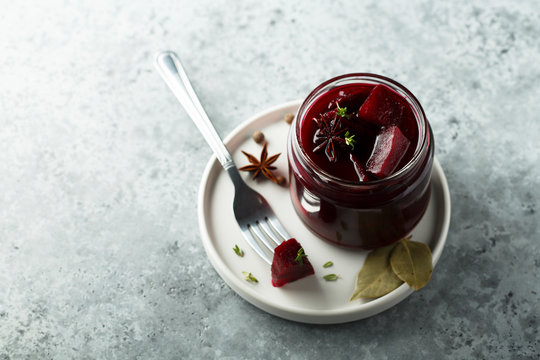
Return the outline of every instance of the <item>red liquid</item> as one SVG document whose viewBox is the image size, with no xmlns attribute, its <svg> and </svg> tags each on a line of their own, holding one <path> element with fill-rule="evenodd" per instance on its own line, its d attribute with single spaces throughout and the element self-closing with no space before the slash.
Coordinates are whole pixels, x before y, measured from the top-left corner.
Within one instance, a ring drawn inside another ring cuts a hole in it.
<svg viewBox="0 0 540 360">
<path fill-rule="evenodd" d="M 288 154 L 289 158 L 291 198 L 296 211 L 309 228 L 324 239 L 343 246 L 365 249 L 371 249 L 387 245 L 400 239 L 408 234 L 423 216 L 429 202 L 430 192 L 430 180 L 433 157 L 433 144 L 431 131 L 420 106 L 414 96 L 398 84 L 386 78 L 368 74 L 353 74 L 334 79 L 322 85 L 313 92 L 299 109 L 297 123 L 290 136 Z M 355 148 L 341 144 L 335 148 L 335 162 L 330 161 L 324 150 L 314 151 L 318 144 L 313 140 L 318 127 L 312 119 L 322 116 L 336 107 L 336 100 L 341 108 L 347 107 L 348 119 L 341 118 L 341 127 L 355 135 Z M 390 132 L 390 126 L 397 126 L 402 140 L 409 145 L 399 157 L 399 162 L 389 175 L 381 178 L 381 173 L 369 173 L 369 159 L 374 156 L 375 138 L 384 131 Z M 396 96 L 388 111 L 372 98 L 362 112 L 361 108 L 375 86 L 381 83 L 392 88 L 403 89 L 408 99 L 392 91 Z M 368 118 L 377 112 L 390 115 L 381 121 Z M 343 83 L 343 79 L 353 83 L 337 86 L 332 82 Z"/>
</svg>

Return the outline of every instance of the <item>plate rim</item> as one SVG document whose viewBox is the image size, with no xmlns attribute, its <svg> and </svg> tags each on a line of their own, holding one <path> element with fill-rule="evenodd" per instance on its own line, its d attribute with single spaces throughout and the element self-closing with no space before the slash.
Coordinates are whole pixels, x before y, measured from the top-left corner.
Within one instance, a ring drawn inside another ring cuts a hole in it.
<svg viewBox="0 0 540 360">
<path fill-rule="evenodd" d="M 357 308 L 340 309 L 312 310 L 289 305 L 278 304 L 270 305 L 258 296 L 256 289 L 248 287 L 231 271 L 218 255 L 216 250 L 211 244 L 212 239 L 206 224 L 205 204 L 207 196 L 206 188 L 210 185 L 210 176 L 215 167 L 222 167 L 213 153 L 203 171 L 199 187 L 197 206 L 198 220 L 202 243 L 208 258 L 214 269 L 226 284 L 241 297 L 253 305 L 270 314 L 293 321 L 316 324 L 334 324 L 360 320 L 377 314 L 394 306 L 414 292 L 411 288 L 404 284 L 388 294 L 381 297 L 362 304 Z M 437 171 L 441 182 L 443 205 L 443 218 L 439 238 L 433 250 L 433 262 L 435 267 L 442 253 L 447 237 L 450 223 L 451 211 L 450 194 L 447 180 L 444 172 L 436 156 L 433 163 L 434 171 Z M 238 125 L 224 138 L 223 143 L 228 144 L 254 122 L 273 113 L 294 107 L 297 109 L 301 104 L 302 100 L 295 100 L 276 105 L 259 112 L 250 117 Z"/>
</svg>

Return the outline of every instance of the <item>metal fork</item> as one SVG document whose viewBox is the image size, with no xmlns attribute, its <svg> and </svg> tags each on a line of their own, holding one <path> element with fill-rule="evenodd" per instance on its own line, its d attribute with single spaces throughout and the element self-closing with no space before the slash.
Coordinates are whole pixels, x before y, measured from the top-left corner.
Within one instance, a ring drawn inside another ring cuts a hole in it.
<svg viewBox="0 0 540 360">
<path fill-rule="evenodd" d="M 260 243 L 264 244 L 272 254 L 275 247 L 283 241 L 290 238 L 288 234 L 272 210 L 265 198 L 251 188 L 243 181 L 237 168 L 231 156 L 210 121 L 195 93 L 177 55 L 169 50 L 155 54 L 154 64 L 165 81 L 200 131 L 214 152 L 218 160 L 229 175 L 234 185 L 235 191 L 233 206 L 234 214 L 244 237 L 256 253 L 268 263 L 273 263 L 268 254 L 261 248 Z"/>
</svg>

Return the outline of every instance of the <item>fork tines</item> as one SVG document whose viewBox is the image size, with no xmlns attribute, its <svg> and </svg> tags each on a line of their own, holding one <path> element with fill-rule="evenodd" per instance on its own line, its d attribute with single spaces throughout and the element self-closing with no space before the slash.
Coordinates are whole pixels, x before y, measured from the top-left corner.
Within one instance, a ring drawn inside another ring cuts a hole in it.
<svg viewBox="0 0 540 360">
<path fill-rule="evenodd" d="M 274 252 L 275 247 L 283 241 L 288 239 L 289 237 L 287 233 L 279 221 L 274 217 L 265 217 L 264 219 L 258 220 L 253 223 L 247 224 L 245 229 L 242 229 L 244 236 L 250 245 L 256 252 L 260 256 L 268 263 L 271 264 L 272 262 L 268 252 L 263 251 L 259 244 L 262 243 L 267 248 L 270 253 Z"/>
</svg>

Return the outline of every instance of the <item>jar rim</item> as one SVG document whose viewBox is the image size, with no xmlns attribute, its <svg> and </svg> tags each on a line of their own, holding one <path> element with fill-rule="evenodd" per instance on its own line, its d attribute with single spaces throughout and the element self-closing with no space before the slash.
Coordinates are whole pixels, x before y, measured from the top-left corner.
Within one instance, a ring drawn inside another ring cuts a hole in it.
<svg viewBox="0 0 540 360">
<path fill-rule="evenodd" d="M 394 80 L 381 75 L 370 73 L 349 73 L 334 77 L 318 85 L 306 98 L 297 111 L 296 116 L 294 137 L 302 158 L 326 183 L 334 183 L 340 186 L 352 188 L 359 188 L 377 186 L 400 178 L 410 170 L 422 155 L 422 151 L 430 140 L 430 128 L 423 109 L 416 97 L 406 88 L 401 84 Z M 377 85 L 386 85 L 405 99 L 413 111 L 418 127 L 418 133 L 419 139 L 414 153 L 410 160 L 403 167 L 393 174 L 385 178 L 362 182 L 348 180 L 334 176 L 323 169 L 318 165 L 309 157 L 304 148 L 300 146 L 301 140 L 300 127 L 304 116 L 310 105 L 325 92 L 338 86 L 356 83 L 371 83 Z"/>
</svg>

